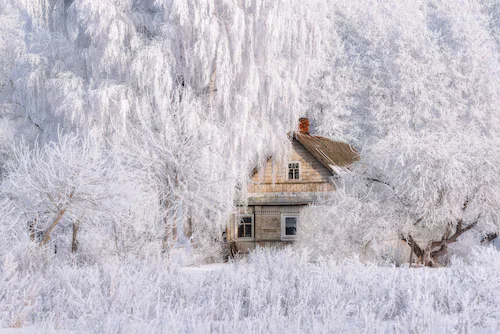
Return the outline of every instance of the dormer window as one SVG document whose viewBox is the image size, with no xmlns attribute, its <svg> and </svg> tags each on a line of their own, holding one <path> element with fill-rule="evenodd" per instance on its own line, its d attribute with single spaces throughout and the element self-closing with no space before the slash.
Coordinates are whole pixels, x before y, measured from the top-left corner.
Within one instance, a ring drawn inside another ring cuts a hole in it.
<svg viewBox="0 0 500 334">
<path fill-rule="evenodd" d="M 300 163 L 298 162 L 290 162 L 288 165 L 288 180 L 299 180 L 300 178 Z"/>
</svg>

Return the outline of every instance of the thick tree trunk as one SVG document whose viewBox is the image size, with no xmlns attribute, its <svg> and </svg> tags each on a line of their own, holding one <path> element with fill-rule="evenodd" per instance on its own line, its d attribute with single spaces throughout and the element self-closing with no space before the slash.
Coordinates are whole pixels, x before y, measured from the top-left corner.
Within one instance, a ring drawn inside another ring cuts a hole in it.
<svg viewBox="0 0 500 334">
<path fill-rule="evenodd" d="M 448 247 L 445 239 L 444 241 L 440 242 L 431 242 L 428 248 L 423 251 L 423 263 L 425 266 L 436 267 L 440 267 L 447 264 L 440 259 L 448 254 Z"/>
<path fill-rule="evenodd" d="M 193 228 L 192 219 L 191 215 L 188 215 L 187 221 L 187 225 L 185 229 L 185 234 L 187 238 L 191 238 L 191 237 L 193 233 Z"/>
<path fill-rule="evenodd" d="M 457 241 L 460 236 L 467 231 L 473 228 L 477 223 L 479 218 L 472 223 L 465 227 L 463 227 L 463 221 L 461 220 L 457 222 L 455 233 L 449 237 L 445 236 L 442 237 L 442 240 L 438 241 L 431 241 L 424 250 L 418 246 L 412 236 L 408 236 L 405 240 L 413 249 L 413 251 L 418 258 L 418 262 L 421 261 L 424 266 L 438 267 L 446 265 L 439 260 L 448 254 L 448 245 Z"/>
</svg>

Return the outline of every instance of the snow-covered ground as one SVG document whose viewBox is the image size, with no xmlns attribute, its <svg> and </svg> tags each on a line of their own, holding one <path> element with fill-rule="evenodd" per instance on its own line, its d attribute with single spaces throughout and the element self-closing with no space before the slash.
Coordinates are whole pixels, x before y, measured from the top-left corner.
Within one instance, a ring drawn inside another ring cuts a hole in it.
<svg viewBox="0 0 500 334">
<path fill-rule="evenodd" d="M 404 268 L 364 264 L 355 259 L 347 260 L 341 263 L 326 259 L 312 261 L 305 252 L 291 251 L 259 250 L 251 254 L 247 260 L 228 263 L 182 267 L 163 258 L 108 259 L 94 265 L 62 264 L 56 261 L 26 268 L 23 263 L 12 261 L 3 264 L 0 276 L 0 325 L 10 333 L 21 333 L 22 328 L 15 331 L 8 328 L 14 324 L 41 332 L 65 331 L 111 333 L 235 333 L 340 333 L 344 332 L 391 333 L 442 333 L 446 332 L 495 333 L 500 332 L 500 277 L 497 272 L 500 265 L 500 253 L 492 248 L 485 248 L 472 255 L 470 264 L 456 260 L 448 269 Z"/>
<path fill-rule="evenodd" d="M 214 263 L 210 264 L 206 264 L 195 266 L 190 266 L 181 268 L 180 271 L 182 273 L 191 276 L 201 275 L 205 274 L 209 272 L 226 269 L 231 267 L 231 263 Z"/>
</svg>

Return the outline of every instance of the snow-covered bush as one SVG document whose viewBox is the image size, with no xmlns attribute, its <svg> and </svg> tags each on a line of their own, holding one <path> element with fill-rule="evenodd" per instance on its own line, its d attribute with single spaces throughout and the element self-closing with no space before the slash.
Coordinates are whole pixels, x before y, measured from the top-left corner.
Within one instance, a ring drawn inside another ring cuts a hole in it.
<svg viewBox="0 0 500 334">
<path fill-rule="evenodd" d="M 471 252 L 471 263 L 456 260 L 450 267 L 441 269 L 384 267 L 361 263 L 354 258 L 337 261 L 327 257 L 311 263 L 307 253 L 284 250 L 260 249 L 250 254 L 248 261 L 231 263 L 212 270 L 205 268 L 181 268 L 169 259 L 155 255 L 122 258 L 112 257 L 101 258 L 95 265 L 73 263 L 69 260 L 49 263 L 33 262 L 27 267 L 7 256 L 3 256 L 0 272 L 0 327 L 23 326 L 34 329 L 92 331 L 104 333 L 133 332 L 239 332 L 244 333 L 267 332 L 391 332 L 497 332 L 500 321 L 499 314 L 500 280 L 496 272 L 500 262 L 499 252 L 491 248 L 478 248 Z"/>
<path fill-rule="evenodd" d="M 15 136 L 14 127 L 7 120 L 0 118 L 0 182 L 2 180 L 6 165 L 13 160 L 14 156 L 13 147 L 12 148 Z"/>
<path fill-rule="evenodd" d="M 365 187 L 348 187 L 344 186 L 339 188 L 327 201 L 310 206 L 302 211 L 302 219 L 305 223 L 300 226 L 297 248 L 306 248 L 311 251 L 313 257 L 324 256 L 331 256 L 339 261 L 356 255 L 363 261 L 382 263 L 388 262 L 400 265 L 409 261 L 410 254 L 408 246 L 403 244 L 401 236 L 394 227 L 395 221 L 394 214 L 387 207 L 381 206 L 379 200 L 371 195 L 372 188 L 362 189 Z"/>
</svg>

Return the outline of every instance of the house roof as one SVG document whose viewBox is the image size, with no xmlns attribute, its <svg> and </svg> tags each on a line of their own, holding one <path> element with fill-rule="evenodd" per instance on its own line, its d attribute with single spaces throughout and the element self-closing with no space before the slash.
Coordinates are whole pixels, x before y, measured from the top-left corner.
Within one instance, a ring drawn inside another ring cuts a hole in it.
<svg viewBox="0 0 500 334">
<path fill-rule="evenodd" d="M 342 142 L 334 141 L 324 137 L 318 136 L 313 136 L 309 134 L 298 133 L 294 133 L 293 138 L 297 140 L 301 144 L 322 164 L 333 173 L 338 173 L 339 167 L 341 168 L 351 164 L 360 159 L 358 152 L 349 144 Z"/>
</svg>

